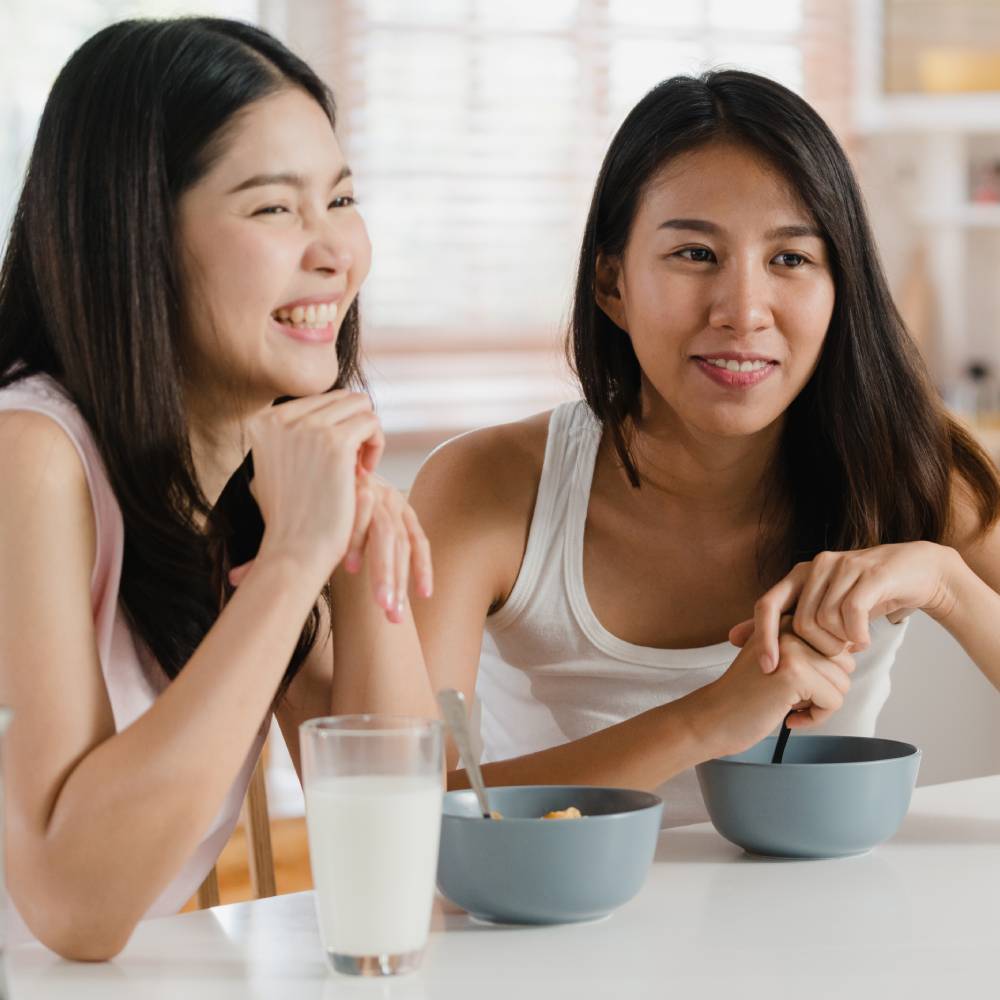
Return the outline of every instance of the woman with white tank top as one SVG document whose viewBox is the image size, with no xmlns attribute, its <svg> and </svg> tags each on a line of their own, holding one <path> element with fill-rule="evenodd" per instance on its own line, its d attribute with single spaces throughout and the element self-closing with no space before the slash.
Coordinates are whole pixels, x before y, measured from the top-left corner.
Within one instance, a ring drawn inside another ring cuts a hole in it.
<svg viewBox="0 0 1000 1000">
<path fill-rule="evenodd" d="M 1000 486 L 991 460 L 941 406 L 891 301 L 847 157 L 821 119 L 803 100 L 772 81 L 736 70 L 666 80 L 634 107 L 613 140 L 598 179 L 583 239 L 569 345 L 584 398 L 523 422 L 470 433 L 445 445 L 429 458 L 410 493 L 436 554 L 436 595 L 416 612 L 431 681 L 477 695 L 487 782 L 609 784 L 655 789 L 664 797 L 666 826 L 705 818 L 692 767 L 700 760 L 745 749 L 787 720 L 791 729 L 870 735 L 890 691 L 890 673 L 911 609 L 923 609 L 957 637 L 993 684 L 1000 687 L 1000 641 L 988 624 L 1000 614 Z M 463 788 L 466 775 L 456 769 L 449 783 Z"/>
</svg>

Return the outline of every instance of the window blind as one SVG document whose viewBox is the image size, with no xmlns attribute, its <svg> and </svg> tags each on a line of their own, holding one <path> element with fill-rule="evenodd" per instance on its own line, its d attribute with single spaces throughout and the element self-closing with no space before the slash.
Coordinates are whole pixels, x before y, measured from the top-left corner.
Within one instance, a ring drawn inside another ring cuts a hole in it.
<svg viewBox="0 0 1000 1000">
<path fill-rule="evenodd" d="M 338 132 L 356 176 L 360 205 L 376 250 L 363 304 L 367 345 L 376 351 L 515 349 L 555 343 L 565 325 L 574 277 L 575 260 L 591 192 L 604 150 L 627 111 L 651 86 L 670 75 L 724 65 L 750 69 L 776 78 L 812 100 L 838 130 L 845 131 L 850 91 L 848 4 L 827 0 L 712 0 L 696 4 L 640 0 L 339 0 L 323 5 L 288 4 L 290 40 L 332 81 L 340 109 Z"/>
</svg>

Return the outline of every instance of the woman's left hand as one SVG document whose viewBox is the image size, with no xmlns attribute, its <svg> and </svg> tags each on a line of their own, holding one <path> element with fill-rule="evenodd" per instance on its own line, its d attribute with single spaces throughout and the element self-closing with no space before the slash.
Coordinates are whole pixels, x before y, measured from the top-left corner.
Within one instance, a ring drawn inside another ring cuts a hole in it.
<svg viewBox="0 0 1000 1000">
<path fill-rule="evenodd" d="M 429 543 L 416 515 L 404 497 L 392 486 L 371 473 L 359 468 L 356 472 L 356 513 L 347 552 L 341 564 L 348 573 L 359 573 L 367 560 L 369 579 L 375 603 L 384 610 L 389 621 L 397 623 L 403 620 L 411 573 L 419 596 L 430 597 L 433 589 L 433 571 Z M 232 586 L 237 587 L 253 565 L 252 561 L 230 570 L 229 579 Z"/>
<path fill-rule="evenodd" d="M 359 472 L 357 492 L 357 510 L 354 527 L 342 568 L 351 573 L 360 572 L 367 558 L 370 582 L 376 603 L 384 609 L 389 620 L 397 623 L 403 620 L 411 572 L 419 595 L 428 598 L 434 589 L 430 545 L 413 509 L 399 491 L 388 483 L 371 473 Z"/>
<path fill-rule="evenodd" d="M 793 613 L 792 628 L 797 635 L 822 654 L 829 656 L 866 649 L 870 643 L 869 622 L 883 615 L 898 623 L 914 610 L 922 609 L 934 616 L 946 614 L 954 600 L 950 580 L 955 558 L 960 558 L 955 550 L 932 542 L 917 541 L 842 552 L 821 552 L 812 561 L 797 564 L 790 573 L 756 602 L 753 619 L 741 623 L 730 630 L 730 641 L 741 647 L 752 633 L 761 633 L 761 665 L 766 674 L 777 668 L 779 627 L 782 614 Z"/>
</svg>

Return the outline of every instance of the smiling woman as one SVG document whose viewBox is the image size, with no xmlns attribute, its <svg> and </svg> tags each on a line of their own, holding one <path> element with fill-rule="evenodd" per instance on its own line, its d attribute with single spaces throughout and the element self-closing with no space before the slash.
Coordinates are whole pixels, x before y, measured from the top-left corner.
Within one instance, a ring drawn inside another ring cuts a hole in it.
<svg viewBox="0 0 1000 1000">
<path fill-rule="evenodd" d="M 889 672 L 906 627 L 898 624 L 907 609 L 923 608 L 956 636 L 993 684 L 1000 688 L 1000 645 L 988 623 L 1000 616 L 1000 484 L 987 456 L 943 410 L 887 291 L 862 200 L 846 156 L 827 126 L 806 102 L 772 80 L 737 70 L 665 80 L 633 107 L 611 144 L 597 180 L 579 259 L 569 347 L 584 398 L 528 420 L 467 435 L 440 448 L 423 467 L 410 495 L 434 546 L 437 582 L 434 599 L 416 611 L 433 683 L 480 698 L 486 778 L 494 784 L 551 783 L 629 786 L 659 790 L 668 826 L 706 818 L 691 765 L 750 747 L 789 715 L 789 726 L 870 736 L 889 693 Z"/>
<path fill-rule="evenodd" d="M 431 592 L 430 560 L 422 530 L 404 499 L 373 476 L 385 443 L 358 368 L 358 291 L 369 270 L 370 248 L 335 132 L 332 95 L 309 68 L 267 33 L 239 22 L 196 18 L 115 23 L 86 42 L 61 71 L 46 104 L 0 277 L 0 702 L 13 706 L 16 719 L 5 747 L 9 886 L 16 913 L 39 939 L 68 958 L 103 959 L 118 953 L 141 917 L 176 911 L 202 881 L 231 832 L 273 710 L 298 767 L 297 726 L 307 718 L 335 713 L 436 714 L 407 600 L 411 568 L 418 594 Z M 262 536 L 236 567 L 238 512 L 250 508 L 263 524 Z"/>
</svg>

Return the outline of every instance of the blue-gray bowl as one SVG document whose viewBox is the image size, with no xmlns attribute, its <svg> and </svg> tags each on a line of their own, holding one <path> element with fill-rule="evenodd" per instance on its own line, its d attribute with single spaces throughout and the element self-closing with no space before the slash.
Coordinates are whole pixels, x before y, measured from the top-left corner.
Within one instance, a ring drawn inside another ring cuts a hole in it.
<svg viewBox="0 0 1000 1000">
<path fill-rule="evenodd" d="M 482 819 L 474 793 L 469 790 L 447 792 L 444 801 L 437 885 L 442 894 L 477 918 L 504 923 L 548 924 L 581 921 L 603 917 L 633 897 L 643 884 L 654 855 L 660 826 L 662 800 L 655 795 L 637 790 L 583 786 L 515 786 L 489 788 L 490 807 L 503 815 L 503 820 Z M 584 816 L 580 819 L 544 820 L 540 816 L 575 805 Z"/>
<path fill-rule="evenodd" d="M 753 854 L 788 858 L 819 859 L 863 853 L 894 835 L 908 810 L 922 752 L 911 744 L 886 739 L 845 736 L 803 735 L 793 733 L 787 744 L 782 764 L 770 764 L 776 740 L 771 736 L 742 753 L 701 763 L 695 768 L 711 821 L 722 836 Z"/>
</svg>

